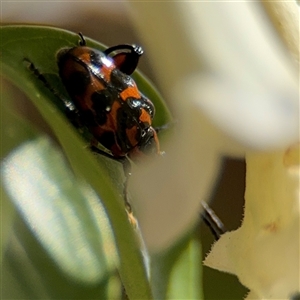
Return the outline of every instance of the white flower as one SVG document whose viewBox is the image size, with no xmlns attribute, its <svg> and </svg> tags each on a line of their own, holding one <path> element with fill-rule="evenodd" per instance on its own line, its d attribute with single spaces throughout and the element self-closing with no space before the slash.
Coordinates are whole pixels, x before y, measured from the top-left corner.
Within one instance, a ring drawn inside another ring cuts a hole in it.
<svg viewBox="0 0 300 300">
<path fill-rule="evenodd" d="M 163 91 L 174 108 L 179 125 L 172 139 L 165 148 L 166 156 L 135 173 L 137 199 L 141 199 L 137 205 L 142 229 L 148 247 L 153 251 L 167 247 L 197 221 L 201 199 L 207 199 L 217 174 L 222 155 L 247 155 L 247 183 L 245 217 L 243 224 L 238 230 L 227 233 L 215 244 L 205 263 L 210 266 L 237 275 L 240 281 L 251 290 L 248 299 L 285 299 L 299 290 L 299 146 L 289 147 L 299 141 L 298 63 L 299 49 L 298 7 L 295 2 L 271 3 L 248 2 L 150 2 L 143 1 L 130 3 L 134 18 L 145 44 Z M 271 12 L 274 24 L 282 24 L 277 36 L 265 9 Z"/>
<path fill-rule="evenodd" d="M 236 274 L 241 282 L 252 291 L 252 296 L 248 295 L 248 299 L 284 299 L 288 299 L 293 294 L 300 291 L 300 262 L 299 258 L 300 220 L 299 216 L 300 210 L 300 200 L 299 187 L 300 179 L 299 144 L 284 151 L 279 151 L 272 153 L 248 153 L 247 158 L 247 171 L 244 220 L 241 227 L 235 231 L 224 234 L 215 245 L 205 261 L 205 265 L 224 271 Z"/>
<path fill-rule="evenodd" d="M 243 155 L 246 150 L 255 148 L 264 150 L 279 147 L 285 147 L 298 139 L 299 121 L 298 84 L 297 66 L 272 30 L 261 4 L 252 2 L 155 2 L 141 1 L 129 3 L 131 11 L 162 89 L 174 110 L 179 124 L 172 140 L 164 148 L 166 155 L 139 173 L 135 171 L 137 199 L 141 199 L 141 203 L 137 204 L 140 215 L 140 221 L 146 242 L 151 249 L 156 250 L 167 246 L 197 221 L 200 201 L 207 199 L 217 175 L 222 155 Z"/>
</svg>

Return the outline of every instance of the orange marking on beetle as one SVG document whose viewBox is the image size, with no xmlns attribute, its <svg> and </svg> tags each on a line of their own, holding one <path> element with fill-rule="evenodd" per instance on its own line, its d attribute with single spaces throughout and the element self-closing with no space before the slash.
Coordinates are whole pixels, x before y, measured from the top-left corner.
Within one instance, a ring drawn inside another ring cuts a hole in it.
<svg viewBox="0 0 300 300">
<path fill-rule="evenodd" d="M 98 91 L 104 90 L 106 87 L 105 86 L 96 76 L 92 75 L 91 77 L 91 81 L 89 85 L 88 90 L 89 90 L 91 95 L 95 92 Z"/>
<path fill-rule="evenodd" d="M 88 51 L 85 49 L 80 48 L 78 49 L 82 51 L 78 51 L 79 53 L 79 55 L 78 55 L 81 61 L 82 61 L 86 64 L 88 65 L 91 61 L 91 58 L 90 51 Z M 80 53 L 81 52 L 83 53 Z"/>
<path fill-rule="evenodd" d="M 148 123 L 150 126 L 152 121 L 151 118 L 149 114 L 145 109 L 141 109 L 141 115 L 139 117 L 139 121 L 143 122 L 144 123 Z"/>
<path fill-rule="evenodd" d="M 126 98 L 132 97 L 138 99 L 141 97 L 141 96 L 136 86 L 130 86 L 128 87 L 120 93 L 120 96 L 123 101 L 125 101 L 128 99 Z"/>
<path fill-rule="evenodd" d="M 91 76 L 91 81 L 89 85 L 87 85 L 86 89 L 83 95 L 79 95 L 76 97 L 77 101 L 82 109 L 87 110 L 93 110 L 93 105 L 94 105 L 92 101 L 92 96 L 96 91 L 100 91 L 104 89 L 105 89 L 105 87 L 95 76 Z"/>
<path fill-rule="evenodd" d="M 118 127 L 117 118 L 117 112 L 118 110 L 121 106 L 119 102 L 118 101 L 114 101 L 111 107 L 110 113 L 108 115 L 108 119 L 105 125 L 106 126 L 114 131 L 116 131 Z"/>
<path fill-rule="evenodd" d="M 94 75 L 94 73 L 91 67 L 90 68 L 91 58 L 91 52 L 89 48 L 85 47 L 79 47 L 75 49 L 74 48 L 74 53 L 89 69 Z M 106 81 L 109 82 L 110 80 L 110 76 L 111 72 L 115 67 L 112 63 L 110 66 L 102 65 L 100 70 L 99 71 Z"/>
<path fill-rule="evenodd" d="M 133 126 L 132 128 L 126 129 L 126 135 L 130 143 L 133 147 L 137 145 L 138 141 L 136 139 L 137 130 L 137 126 Z"/>
<path fill-rule="evenodd" d="M 114 66 L 113 65 L 109 67 L 108 67 L 104 65 L 103 65 L 101 69 L 101 73 L 106 81 L 108 82 L 110 81 L 110 77 L 111 73 L 114 68 Z"/>
</svg>

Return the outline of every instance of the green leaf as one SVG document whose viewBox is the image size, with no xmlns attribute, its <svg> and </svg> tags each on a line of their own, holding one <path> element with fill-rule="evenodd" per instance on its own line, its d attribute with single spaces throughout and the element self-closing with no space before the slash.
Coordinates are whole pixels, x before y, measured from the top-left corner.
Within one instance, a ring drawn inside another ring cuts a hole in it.
<svg viewBox="0 0 300 300">
<path fill-rule="evenodd" d="M 53 147 L 47 138 L 41 137 L 24 143 L 7 156 L 2 166 L 2 183 L 13 202 L 37 238 L 57 263 L 61 269 L 74 279 L 90 283 L 101 281 L 108 271 L 113 269 L 117 263 L 116 252 L 111 230 L 104 210 L 99 199 L 90 187 L 75 179 L 73 173 L 69 170 L 68 166 L 61 153 Z"/>
<path fill-rule="evenodd" d="M 1 155 L 2 159 L 1 168 L 1 196 L 2 219 L 1 236 L 3 261 L 1 265 L 1 295 L 6 299 L 14 299 L 71 298 L 90 299 L 96 297 L 103 299 L 110 299 L 117 296 L 120 289 L 113 274 L 118 263 L 118 258 L 112 233 L 107 216 L 96 194 L 81 180 L 75 178 L 60 151 L 44 136 L 39 135 L 35 129 L 8 109 L 8 103 L 12 101 L 12 96 L 5 92 L 1 96 L 1 136 L 2 140 Z M 16 208 L 25 221 L 23 223 L 12 211 L 12 203 Z M 114 290 L 109 289 L 113 283 Z"/>
<path fill-rule="evenodd" d="M 187 235 L 170 248 L 163 252 L 156 255 L 152 259 L 152 284 L 154 296 L 155 299 L 203 299 L 202 290 L 201 263 L 202 265 L 201 249 L 201 245 L 193 233 L 187 233 Z"/>
<path fill-rule="evenodd" d="M 105 243 L 101 244 L 99 230 L 100 226 L 96 220 L 108 217 L 115 240 L 119 261 L 119 273 L 129 299 L 152 299 L 151 293 L 142 256 L 136 234 L 129 223 L 124 209 L 123 196 L 123 176 L 120 164 L 104 157 L 95 157 L 85 149 L 86 144 L 79 133 L 73 128 L 62 112 L 62 108 L 56 97 L 36 78 L 28 68 L 25 58 L 33 62 L 51 85 L 60 93 L 66 96 L 66 92 L 59 79 L 55 56 L 58 50 L 64 47 L 72 47 L 78 44 L 78 35 L 64 30 L 47 27 L 29 26 L 1 26 L 0 31 L 1 39 L 0 52 L 1 74 L 26 94 L 38 110 L 53 132 L 77 177 L 73 178 L 59 154 L 42 138 L 24 144 L 18 148 L 17 156 L 11 156 L 9 161 L 14 164 L 16 157 L 26 162 L 27 156 L 31 153 L 28 163 L 31 168 L 36 167 L 33 162 L 33 154 L 40 158 L 35 164 L 41 163 L 42 179 L 46 176 L 49 180 L 49 186 L 57 186 L 64 196 L 60 196 L 58 202 L 51 200 L 51 190 L 46 185 L 46 190 L 41 189 L 45 181 L 33 181 L 29 174 L 24 188 L 34 187 L 38 196 L 30 202 L 29 209 L 23 207 L 24 202 L 14 199 L 12 191 L 15 187 L 14 183 L 8 180 L 5 185 L 28 226 L 33 230 L 32 220 L 38 223 L 45 222 L 35 233 L 43 248 L 47 249 L 48 254 L 58 263 L 60 269 L 81 280 L 92 278 L 103 278 L 106 269 L 110 269 L 111 265 L 104 249 Z M 170 115 L 159 95 L 140 74 L 136 73 L 135 78 L 143 93 L 150 96 L 157 108 L 157 118 L 153 121 L 158 125 L 167 124 L 171 119 Z M 90 264 L 95 258 L 95 265 L 90 271 L 81 269 L 82 274 L 77 274 L 82 259 L 77 249 L 87 245 L 90 255 Z M 54 248 L 49 244 L 55 243 L 45 228 L 49 227 L 60 231 L 57 244 L 65 237 L 64 247 Z M 39 207 L 38 211 L 51 211 L 50 216 L 58 216 L 58 222 L 55 226 L 51 217 L 41 220 L 39 214 L 33 210 L 33 205 Z M 100 206 L 96 209 L 97 196 L 90 190 L 89 185 L 95 190 L 102 203 L 105 213 L 100 213 Z M 87 45 L 101 50 L 104 46 L 86 38 Z M 17 144 L 8 142 L 10 146 L 5 150 L 5 154 Z M 73 226 L 85 235 L 77 237 Z M 64 189 L 63 182 L 68 182 L 69 189 Z M 66 258 L 67 251 L 76 253 Z M 19 105 L 17 99 L 9 106 Z M 76 265 L 71 267 L 70 260 Z M 26 201 L 31 200 L 27 194 Z M 80 184 L 79 178 L 85 181 Z M 76 241 L 69 240 L 75 237 Z M 21 160 L 17 160 L 19 166 Z M 101 268 L 97 270 L 100 264 Z"/>
</svg>

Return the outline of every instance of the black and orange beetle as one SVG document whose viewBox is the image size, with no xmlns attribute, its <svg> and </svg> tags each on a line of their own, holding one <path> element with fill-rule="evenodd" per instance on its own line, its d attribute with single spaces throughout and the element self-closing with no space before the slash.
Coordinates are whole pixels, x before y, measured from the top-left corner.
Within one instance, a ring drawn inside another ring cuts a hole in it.
<svg viewBox="0 0 300 300">
<path fill-rule="evenodd" d="M 155 111 L 153 103 L 142 94 L 139 91 L 134 81 L 130 76 L 136 68 L 140 57 L 143 53 L 142 47 L 134 45 L 120 45 L 109 48 L 102 52 L 92 48 L 87 47 L 83 37 L 80 33 L 81 41 L 78 47 L 61 49 L 57 55 L 57 61 L 59 69 L 59 74 L 65 87 L 68 92 L 76 110 L 76 113 L 80 123 L 88 129 L 96 141 L 109 150 L 114 158 L 121 158 L 128 155 L 132 159 L 143 153 L 160 153 L 159 147 L 159 143 L 155 129 L 151 126 Z M 110 56 L 113 52 L 114 56 Z"/>
<path fill-rule="evenodd" d="M 134 45 L 119 45 L 111 47 L 102 52 L 96 49 L 88 47 L 81 33 L 79 33 L 80 39 L 80 45 L 72 48 L 63 48 L 57 52 L 57 61 L 60 77 L 71 99 L 65 100 L 48 82 L 31 61 L 26 58 L 24 60 L 28 62 L 31 70 L 44 84 L 52 92 L 61 100 L 65 107 L 68 116 L 76 127 L 86 127 L 92 135 L 95 141 L 101 143 L 110 153 L 112 159 L 121 160 L 127 156 L 134 160 L 141 155 L 148 154 L 161 154 L 156 130 L 152 126 L 152 122 L 155 112 L 155 108 L 152 102 L 139 91 L 135 82 L 130 76 L 136 68 L 140 57 L 143 53 L 142 47 Z"/>
<path fill-rule="evenodd" d="M 66 114 L 76 127 L 86 127 L 94 139 L 91 143 L 91 150 L 122 162 L 126 178 L 124 185 L 124 197 L 127 211 L 131 214 L 131 207 L 127 199 L 127 184 L 130 165 L 127 157 L 134 160 L 145 155 L 161 154 L 156 130 L 152 126 L 152 122 L 155 112 L 155 108 L 152 102 L 139 91 L 136 84 L 130 75 L 133 73 L 143 52 L 141 47 L 134 45 L 119 45 L 111 47 L 102 52 L 86 46 L 85 38 L 79 32 L 80 42 L 78 46 L 60 49 L 57 54 L 57 63 L 60 77 L 70 97 L 70 101 L 65 99 L 48 83 L 46 79 L 29 59 L 23 59 L 29 63 L 29 68 L 44 85 L 61 100 L 66 110 Z M 100 149 L 96 146 L 99 142 L 109 153 Z"/>
<path fill-rule="evenodd" d="M 156 130 L 152 126 L 152 122 L 155 112 L 155 108 L 152 102 L 139 91 L 136 84 L 130 75 L 133 73 L 143 52 L 141 47 L 134 45 L 119 45 L 111 47 L 102 52 L 87 46 L 83 36 L 79 32 L 80 40 L 79 46 L 59 50 L 57 54 L 57 62 L 59 70 L 59 75 L 71 99 L 65 100 L 48 82 L 31 61 L 26 58 L 30 69 L 44 84 L 47 88 L 59 98 L 64 105 L 68 117 L 76 127 L 86 127 L 94 139 L 91 144 L 99 143 L 111 153 L 103 151 L 96 146 L 91 146 L 92 150 L 122 163 L 126 178 L 124 185 L 124 195 L 125 207 L 133 224 L 135 222 L 127 196 L 127 188 L 130 163 L 127 157 L 133 160 L 143 157 L 144 155 L 161 154 Z M 205 206 L 202 217 L 209 226 L 214 234 L 219 237 L 223 230 L 221 222 L 217 222 L 217 217 Z"/>
</svg>

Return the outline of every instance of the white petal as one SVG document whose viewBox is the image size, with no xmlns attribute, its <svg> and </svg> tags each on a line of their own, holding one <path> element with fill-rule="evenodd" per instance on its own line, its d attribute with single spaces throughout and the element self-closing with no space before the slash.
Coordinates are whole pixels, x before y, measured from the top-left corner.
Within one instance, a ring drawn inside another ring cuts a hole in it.
<svg viewBox="0 0 300 300">
<path fill-rule="evenodd" d="M 295 145 L 284 151 L 273 153 L 252 153 L 247 156 L 247 168 L 245 216 L 241 228 L 226 234 L 216 243 L 205 261 L 207 265 L 217 269 L 236 274 L 242 283 L 259 296 L 259 299 L 284 299 L 289 297 L 293 294 L 300 291 L 300 251 L 299 246 L 300 232 L 299 173 L 299 146 Z"/>
</svg>

